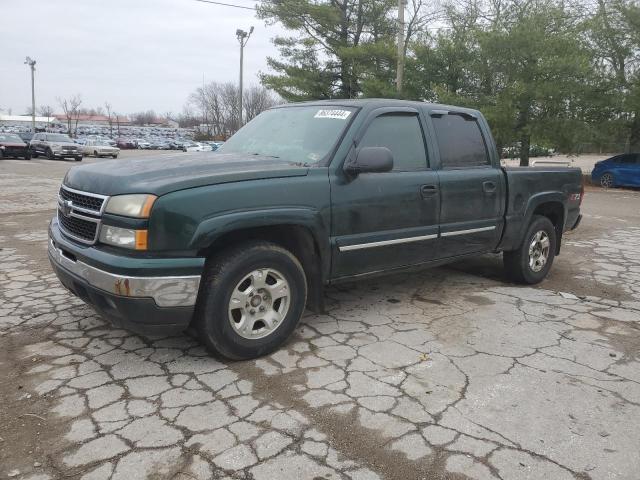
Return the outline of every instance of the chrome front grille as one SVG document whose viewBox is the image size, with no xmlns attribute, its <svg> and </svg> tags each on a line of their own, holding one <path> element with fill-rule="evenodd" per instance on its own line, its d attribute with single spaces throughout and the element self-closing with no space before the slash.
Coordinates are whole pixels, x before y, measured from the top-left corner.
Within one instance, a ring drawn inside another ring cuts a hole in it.
<svg viewBox="0 0 640 480">
<path fill-rule="evenodd" d="M 60 189 L 58 199 L 58 220 L 61 231 L 65 236 L 85 244 L 95 244 L 98 238 L 101 221 L 101 217 L 107 202 L 108 198 L 107 196 L 75 190 L 63 185 Z"/>
<path fill-rule="evenodd" d="M 60 198 L 64 201 L 71 201 L 76 210 L 80 210 L 81 209 L 87 213 L 96 213 L 101 214 L 105 205 L 106 197 L 100 195 L 83 192 L 63 186 L 61 186 L 59 193 Z"/>
</svg>

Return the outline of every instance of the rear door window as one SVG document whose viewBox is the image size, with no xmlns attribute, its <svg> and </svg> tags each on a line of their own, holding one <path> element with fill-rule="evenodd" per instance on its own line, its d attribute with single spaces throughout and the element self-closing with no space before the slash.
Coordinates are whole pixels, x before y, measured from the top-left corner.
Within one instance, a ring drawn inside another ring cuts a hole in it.
<svg viewBox="0 0 640 480">
<path fill-rule="evenodd" d="M 473 168 L 490 166 L 490 160 L 484 139 L 477 120 L 466 115 L 451 113 L 432 117 L 434 127 L 439 150 L 442 168 L 446 169 L 455 168 Z"/>
</svg>

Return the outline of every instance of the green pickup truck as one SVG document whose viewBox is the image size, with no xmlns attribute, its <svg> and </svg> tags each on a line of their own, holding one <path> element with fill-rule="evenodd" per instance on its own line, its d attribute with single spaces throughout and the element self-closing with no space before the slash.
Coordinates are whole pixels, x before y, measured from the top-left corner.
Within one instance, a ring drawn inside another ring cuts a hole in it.
<svg viewBox="0 0 640 480">
<path fill-rule="evenodd" d="M 323 101 L 284 105 L 261 113 L 215 152 L 100 162 L 70 169 L 60 189 L 57 214 L 49 226 L 49 256 L 55 272 L 66 287 L 116 324 L 145 334 L 193 330 L 213 353 L 236 360 L 261 356 L 281 346 L 294 330 L 305 309 L 323 311 L 324 286 L 340 281 L 409 268 L 434 266 L 490 252 L 503 252 L 505 269 L 512 280 L 533 285 L 545 278 L 560 247 L 563 233 L 578 226 L 583 192 L 581 171 L 570 168 L 502 168 L 487 122 L 477 110 L 428 103 L 374 99 Z"/>
</svg>

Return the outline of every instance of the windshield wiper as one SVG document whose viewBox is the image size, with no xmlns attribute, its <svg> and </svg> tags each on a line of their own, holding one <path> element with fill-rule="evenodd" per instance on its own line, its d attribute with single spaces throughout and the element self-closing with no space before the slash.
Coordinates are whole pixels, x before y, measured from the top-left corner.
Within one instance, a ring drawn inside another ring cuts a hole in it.
<svg viewBox="0 0 640 480">
<path fill-rule="evenodd" d="M 279 156 L 263 154 L 259 153 L 250 153 L 250 155 L 257 156 L 261 156 L 265 157 L 278 159 L 280 158 Z"/>
</svg>

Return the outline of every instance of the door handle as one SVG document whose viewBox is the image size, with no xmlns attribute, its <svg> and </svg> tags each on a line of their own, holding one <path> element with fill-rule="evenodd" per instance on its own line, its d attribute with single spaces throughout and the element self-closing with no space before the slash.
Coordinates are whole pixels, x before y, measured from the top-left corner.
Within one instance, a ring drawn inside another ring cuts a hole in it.
<svg viewBox="0 0 640 480">
<path fill-rule="evenodd" d="M 491 181 L 487 181 L 483 182 L 483 191 L 488 194 L 492 194 L 496 192 L 497 188 L 496 183 L 495 183 Z"/>
<path fill-rule="evenodd" d="M 420 188 L 420 192 L 422 197 L 424 198 L 428 197 L 433 196 L 437 193 L 438 190 L 436 185 L 422 185 Z"/>
</svg>

